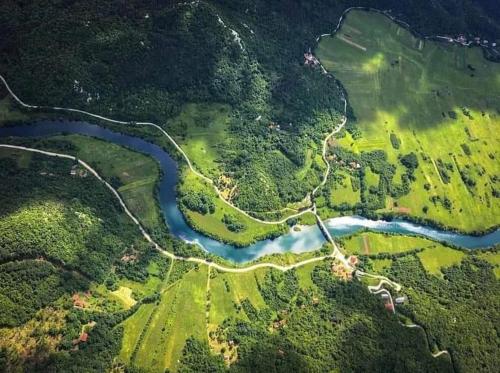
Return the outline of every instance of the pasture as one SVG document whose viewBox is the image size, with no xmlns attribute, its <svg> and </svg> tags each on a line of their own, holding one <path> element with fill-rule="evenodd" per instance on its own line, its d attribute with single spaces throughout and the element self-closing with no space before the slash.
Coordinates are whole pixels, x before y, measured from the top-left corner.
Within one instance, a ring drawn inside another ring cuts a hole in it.
<svg viewBox="0 0 500 373">
<path fill-rule="evenodd" d="M 256 273 L 252 272 L 234 274 L 232 273 L 216 273 L 215 277 L 210 281 L 211 303 L 210 301 L 209 323 L 212 329 L 222 323 L 227 317 L 234 317 L 246 320 L 248 319 L 243 310 L 238 310 L 238 306 L 240 305 L 242 300 L 247 298 L 251 301 L 253 305 L 259 309 L 265 307 L 265 303 L 258 289 Z M 267 270 L 261 270 L 264 274 Z"/>
<path fill-rule="evenodd" d="M 168 128 L 174 135 L 175 139 L 186 153 L 192 162 L 194 167 L 199 171 L 210 178 L 214 178 L 220 174 L 217 162 L 221 160 L 223 151 L 225 147 L 225 142 L 229 141 L 228 131 L 230 110 L 227 106 L 219 104 L 186 104 L 179 115 L 167 123 Z"/>
<path fill-rule="evenodd" d="M 341 81 L 347 92 L 363 138 L 355 140 L 348 134 L 337 143 L 357 153 L 381 149 L 387 153 L 389 162 L 398 167 L 392 184 L 401 184 L 401 177 L 405 169 L 398 160 L 399 156 L 413 152 L 418 156 L 419 165 L 415 173 L 416 181 L 412 183 L 410 193 L 396 200 L 396 204 L 412 215 L 431 219 L 465 231 L 483 230 L 498 224 L 500 202 L 498 198 L 500 165 L 498 161 L 500 112 L 500 65 L 484 60 L 479 48 L 469 48 L 417 39 L 408 32 L 382 15 L 355 10 L 349 13 L 339 33 L 334 37 L 323 38 L 315 52 L 326 69 Z M 390 134 L 395 134 L 400 140 L 399 149 L 394 148 L 390 140 Z M 439 164 L 444 165 L 444 172 L 448 174 L 448 180 L 444 180 L 438 168 Z M 443 202 L 446 197 L 452 204 L 446 209 Z M 370 185 L 377 182 L 370 174 Z M 390 206 L 386 210 L 399 212 Z M 353 28 L 360 32 L 350 32 Z"/>
<path fill-rule="evenodd" d="M 426 271 L 434 275 L 438 276 L 442 276 L 441 269 L 460 263 L 465 254 L 463 252 L 449 248 L 444 246 L 439 246 L 441 247 L 430 248 L 423 251 L 417 254 L 420 260 Z"/>
<path fill-rule="evenodd" d="M 352 236 L 343 240 L 345 251 L 350 254 L 354 254 L 373 255 L 385 253 L 389 254 L 393 254 L 405 252 L 415 249 L 429 248 L 437 245 L 435 242 L 419 237 L 396 235 L 386 235 L 381 233 L 367 232 Z"/>
<path fill-rule="evenodd" d="M 120 356 L 121 360 L 137 367 L 154 371 L 165 371 L 166 368 L 175 370 L 186 339 L 192 335 L 201 340 L 207 340 L 205 314 L 206 288 L 208 269 L 205 265 L 186 273 L 181 280 L 167 286 L 168 279 L 165 280 L 164 285 L 160 287 L 160 298 L 158 304 L 143 304 L 136 313 L 123 322 L 124 334 Z"/>
</svg>

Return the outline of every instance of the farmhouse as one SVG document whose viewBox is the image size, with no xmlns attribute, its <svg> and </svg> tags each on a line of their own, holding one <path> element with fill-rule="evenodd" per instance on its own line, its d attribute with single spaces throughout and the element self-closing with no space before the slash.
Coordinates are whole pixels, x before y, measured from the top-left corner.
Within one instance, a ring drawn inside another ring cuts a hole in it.
<svg viewBox="0 0 500 373">
<path fill-rule="evenodd" d="M 398 304 L 403 304 L 405 303 L 407 299 L 406 296 L 400 296 L 396 298 L 395 299 L 395 303 Z"/>
<path fill-rule="evenodd" d="M 306 65 L 315 67 L 320 65 L 319 60 L 312 54 L 310 48 L 309 51 L 306 53 L 304 53 L 304 60 L 305 58 L 304 64 Z"/>
</svg>

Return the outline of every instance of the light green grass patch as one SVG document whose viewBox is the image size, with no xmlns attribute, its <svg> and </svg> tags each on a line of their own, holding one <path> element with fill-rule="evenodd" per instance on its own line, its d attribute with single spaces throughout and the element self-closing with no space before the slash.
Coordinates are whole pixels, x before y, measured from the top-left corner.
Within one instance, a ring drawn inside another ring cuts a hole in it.
<svg viewBox="0 0 500 373">
<path fill-rule="evenodd" d="M 339 144 L 358 153 L 380 149 L 387 153 L 389 162 L 397 166 L 396 175 L 392 183 L 399 184 L 405 170 L 398 160 L 398 155 L 414 152 L 418 155 L 420 165 L 415 174 L 416 180 L 411 186 L 411 193 L 397 200 L 399 206 L 409 209 L 411 215 L 428 218 L 462 230 L 470 231 L 486 229 L 498 223 L 500 200 L 492 196 L 492 190 L 499 188 L 492 177 L 500 173 L 500 165 L 498 161 L 500 112 L 500 81 L 491 77 L 500 76 L 500 65 L 486 61 L 479 48 L 469 48 L 427 41 L 421 49 L 421 43 L 407 31 L 382 15 L 361 11 L 352 11 L 347 16 L 343 27 L 358 29 L 361 33 L 349 33 L 351 41 L 366 48 L 364 51 L 336 37 L 322 39 L 316 52 L 326 69 L 342 81 L 348 92 L 350 102 L 362 133 L 362 138 L 354 141 L 349 135 L 339 140 Z M 443 184 L 434 164 L 439 159 L 453 165 L 454 172 L 450 172 L 451 180 L 449 184 Z M 457 166 L 464 170 L 467 166 L 476 183 L 475 188 L 468 188 L 462 180 Z M 441 203 L 433 204 L 428 200 L 433 196 L 448 197 L 453 205 L 451 211 L 446 210 Z M 395 133 L 402 142 L 398 151 L 390 143 L 390 133 Z M 465 155 L 460 144 L 467 144 L 471 150 L 471 155 Z M 430 191 L 424 189 L 424 184 L 430 184 Z M 422 210 L 425 205 L 428 209 L 427 214 Z M 469 111 L 471 119 L 465 115 Z M 369 184 L 376 184 L 374 179 Z"/>
<path fill-rule="evenodd" d="M 239 301 L 248 298 L 256 308 L 261 309 L 267 306 L 258 289 L 257 281 L 262 283 L 267 270 L 268 269 L 260 269 L 258 270 L 242 273 L 228 273 L 226 275 L 231 287 L 231 290 Z"/>
<path fill-rule="evenodd" d="M 228 106 L 220 104 L 186 104 L 179 115 L 167 124 L 169 129 L 172 133 L 176 134 L 175 139 L 186 153 L 192 162 L 195 168 L 205 175 L 213 178 L 217 176 L 220 172 L 216 161 L 221 158 L 220 150 L 225 146 L 225 142 L 229 141 L 227 133 L 230 110 Z"/>
<path fill-rule="evenodd" d="M 123 304 L 125 309 L 129 309 L 130 308 L 138 302 L 133 298 L 132 293 L 132 289 L 128 288 L 129 287 L 120 286 L 117 291 L 112 291 L 110 294 L 114 296 L 117 299 Z"/>
<path fill-rule="evenodd" d="M 301 288 L 306 289 L 310 288 L 315 287 L 315 285 L 311 277 L 313 269 L 317 266 L 318 262 L 314 262 L 316 263 L 310 263 L 301 267 L 297 268 L 296 272 L 299 280 L 299 284 Z"/>
<path fill-rule="evenodd" d="M 311 148 L 307 148 L 306 153 L 304 165 L 296 172 L 296 176 L 298 180 L 303 180 L 309 172 L 314 161 L 315 149 Z"/>
<path fill-rule="evenodd" d="M 160 303 L 155 310 L 145 333 L 134 363 L 138 367 L 162 372 L 166 369 L 175 370 L 186 340 L 191 336 L 203 340 L 207 339 L 205 315 L 207 270 L 207 266 L 203 266 L 197 271 L 192 271 L 188 273 L 179 281 L 162 294 Z"/>
<path fill-rule="evenodd" d="M 373 259 L 372 262 L 373 269 L 375 273 L 379 273 L 390 267 L 392 263 L 392 260 L 390 259 Z"/>
<path fill-rule="evenodd" d="M 346 172 L 338 172 L 343 178 L 342 183 L 336 183 L 332 189 L 330 195 L 330 202 L 336 205 L 343 203 L 347 203 L 352 205 L 359 202 L 360 196 L 360 190 L 354 191 L 352 186 L 351 175 Z"/>
<path fill-rule="evenodd" d="M 433 247 L 437 244 L 432 241 L 419 237 L 396 235 L 386 235 L 382 233 L 367 232 L 352 236 L 345 240 L 344 241 L 344 248 L 348 254 L 357 254 L 374 255 L 382 253 L 387 253 L 391 254 L 404 252 L 416 249 Z"/>
<path fill-rule="evenodd" d="M 121 324 L 124 330 L 124 334 L 122 340 L 122 346 L 119 355 L 120 360 L 127 363 L 129 363 L 137 343 L 139 342 L 139 338 L 144 329 L 151 314 L 154 310 L 156 306 L 152 303 L 141 305 L 138 310 Z"/>
<path fill-rule="evenodd" d="M 465 254 L 463 252 L 446 247 L 441 245 L 434 248 L 430 248 L 423 251 L 417 254 L 422 263 L 424 267 L 428 272 L 437 276 L 442 276 L 441 269 L 460 263 Z"/>
<path fill-rule="evenodd" d="M 221 324 L 226 318 L 233 317 L 247 320 L 246 314 L 242 311 L 238 312 L 236 307 L 240 302 L 239 294 L 236 293 L 232 283 L 232 279 L 225 273 L 218 273 L 216 278 L 210 280 L 211 303 L 210 310 L 209 319 L 212 329 Z"/>
<path fill-rule="evenodd" d="M 372 172 L 370 168 L 366 168 L 365 171 L 365 179 L 367 188 L 369 188 L 371 186 L 378 187 L 379 181 L 380 176 Z"/>
</svg>

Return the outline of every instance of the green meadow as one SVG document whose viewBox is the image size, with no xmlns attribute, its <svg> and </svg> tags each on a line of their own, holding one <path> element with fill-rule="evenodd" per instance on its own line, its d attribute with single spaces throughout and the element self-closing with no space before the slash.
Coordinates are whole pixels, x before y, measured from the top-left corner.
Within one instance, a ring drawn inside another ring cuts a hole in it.
<svg viewBox="0 0 500 373">
<path fill-rule="evenodd" d="M 374 259 L 376 260 L 372 260 L 372 266 L 375 273 L 380 273 L 391 266 L 392 262 L 392 260 L 390 259 Z"/>
<path fill-rule="evenodd" d="M 175 139 L 186 153 L 192 162 L 194 167 L 203 174 L 212 178 L 217 177 L 220 173 L 217 162 L 220 162 L 225 145 L 228 140 L 228 128 L 230 117 L 229 118 L 230 111 L 228 106 L 219 104 L 186 104 L 180 114 L 167 123 L 169 131 L 173 134 Z"/>
<path fill-rule="evenodd" d="M 187 338 L 193 335 L 200 339 L 207 339 L 205 315 L 206 289 L 208 267 L 202 266 L 189 271 L 179 280 L 167 286 L 168 280 L 167 278 L 159 288 L 160 299 L 155 303 L 148 303 L 141 305 L 137 312 L 123 322 L 124 334 L 120 355 L 120 360 L 136 367 L 156 371 L 165 371 L 165 369 L 175 369 L 181 354 L 182 349 Z M 174 261 L 174 267 L 179 264 Z"/>
<path fill-rule="evenodd" d="M 375 256 L 379 254 L 394 255 L 416 255 L 414 250 L 418 250 L 416 254 L 426 271 L 430 274 L 438 276 L 442 276 L 441 269 L 460 263 L 466 254 L 463 252 L 443 245 L 437 242 L 420 237 L 397 235 L 388 235 L 379 233 L 365 232 L 347 238 L 343 240 L 343 248 L 349 254 Z M 389 268 L 393 262 L 399 260 L 396 256 L 391 258 L 385 256 L 381 257 L 369 258 L 374 272 L 379 273 Z M 479 257 L 491 263 L 494 267 L 498 266 L 498 254 L 493 252 L 479 253 Z M 495 271 L 499 271 L 496 267 Z"/>
<path fill-rule="evenodd" d="M 397 157 L 413 152 L 418 156 L 419 166 L 415 172 L 416 179 L 411 185 L 410 193 L 394 200 L 388 197 L 385 211 L 408 214 L 429 219 L 466 231 L 483 230 L 498 224 L 500 202 L 498 198 L 500 165 L 498 161 L 500 112 L 500 65 L 484 60 L 480 48 L 471 48 L 420 40 L 382 15 L 360 11 L 349 12 L 342 29 L 334 36 L 322 39 L 315 52 L 327 70 L 340 80 L 348 92 L 357 127 L 361 130 L 362 138 L 354 140 L 349 133 L 338 141 L 339 145 L 356 153 L 380 149 L 386 152 L 390 163 L 398 166 L 392 184 L 400 184 L 404 169 Z M 346 196 L 338 202 L 352 202 L 353 194 L 346 182 Z M 367 172 L 367 187 L 378 183 L 377 178 Z M 394 148 L 390 139 L 391 134 L 399 139 L 399 149 Z M 451 203 L 451 208 L 445 208 L 442 202 L 446 197 Z M 336 197 L 342 193 L 341 189 L 332 193 Z"/>
<path fill-rule="evenodd" d="M 260 309 L 265 307 L 266 305 L 258 289 L 257 277 L 257 272 L 252 272 L 234 274 L 232 273 L 217 273 L 210 281 L 210 310 L 208 319 L 211 329 L 215 328 L 223 322 L 226 318 L 231 317 L 248 320 L 246 314 L 238 307 L 243 299 L 249 299 L 256 308 Z M 266 269 L 258 271 L 265 273 Z"/>
<path fill-rule="evenodd" d="M 351 176 L 346 172 L 338 172 L 337 176 L 340 177 L 338 181 L 332 189 L 330 195 L 330 202 L 332 203 L 339 204 L 343 203 L 354 204 L 360 200 L 360 191 L 353 188 Z"/>
<path fill-rule="evenodd" d="M 426 271 L 434 275 L 442 276 L 441 269 L 460 263 L 462 259 L 465 255 L 463 252 L 446 247 L 440 246 L 441 247 L 431 248 L 427 249 L 417 254 L 420 260 Z"/>
<path fill-rule="evenodd" d="M 401 253 L 416 249 L 428 248 L 437 245 L 435 242 L 419 237 L 396 235 L 386 235 L 379 233 L 367 232 L 352 236 L 344 240 L 344 248 L 347 253 L 352 254 L 374 255 L 383 253 L 392 254 Z"/>
</svg>

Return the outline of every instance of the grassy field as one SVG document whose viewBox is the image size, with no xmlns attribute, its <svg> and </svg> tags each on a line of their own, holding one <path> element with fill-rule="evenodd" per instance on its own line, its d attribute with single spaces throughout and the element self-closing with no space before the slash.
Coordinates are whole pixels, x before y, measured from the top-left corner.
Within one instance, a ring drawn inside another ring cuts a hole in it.
<svg viewBox="0 0 500 373">
<path fill-rule="evenodd" d="M 148 321 L 155 309 L 155 304 L 151 303 L 142 305 L 140 307 L 134 314 L 122 323 L 124 329 L 124 333 L 121 350 L 119 356 L 120 360 L 126 362 L 130 361 L 132 355 L 142 333 L 145 328 Z"/>
<path fill-rule="evenodd" d="M 356 192 L 353 188 L 351 180 L 351 176 L 346 172 L 337 172 L 337 176 L 338 175 L 342 177 L 342 181 L 337 183 L 332 189 L 330 195 L 330 202 L 337 205 L 343 203 L 354 204 L 360 200 L 360 193 L 359 188 Z"/>
<path fill-rule="evenodd" d="M 424 238 L 398 235 L 386 235 L 379 233 L 368 232 L 352 236 L 344 240 L 344 249 L 349 254 L 361 254 L 365 255 L 388 254 L 395 254 L 407 252 L 416 249 L 424 249 L 417 254 L 425 269 L 431 274 L 441 276 L 441 269 L 451 266 L 460 262 L 465 254 L 463 252 L 444 246 L 441 244 Z M 390 266 L 393 259 L 371 259 L 374 273 L 379 273 Z M 495 260 L 498 260 L 494 253 L 484 253 L 484 259 L 495 265 Z"/>
<path fill-rule="evenodd" d="M 389 162 L 399 167 L 392 183 L 401 184 L 400 177 L 404 170 L 397 157 L 414 151 L 418 155 L 419 165 L 409 194 L 397 200 L 397 205 L 412 215 L 429 218 L 466 231 L 482 230 L 498 224 L 500 202 L 491 192 L 499 189 L 497 177 L 500 167 L 498 162 L 500 111 L 500 66 L 484 59 L 479 48 L 466 48 L 416 39 L 407 31 L 381 15 L 354 10 L 347 17 L 344 25 L 336 36 L 322 39 L 316 52 L 326 69 L 333 73 L 346 87 L 362 138 L 354 141 L 349 134 L 339 141 L 340 145 L 359 153 L 380 148 L 387 153 Z M 437 165 L 439 161 L 449 166 L 449 184 L 440 176 Z M 435 204 L 429 200 L 432 196 L 447 197 L 453 204 L 449 211 L 439 201 Z M 460 170 L 476 182 L 475 187 L 468 187 L 461 177 Z M 400 140 L 400 149 L 394 149 L 389 138 L 394 133 Z M 395 211 L 390 203 L 386 209 Z M 369 185 L 377 181 L 371 177 Z M 425 205 L 428 209 L 427 213 L 422 212 Z M 360 32 L 350 32 L 353 28 Z"/>
<path fill-rule="evenodd" d="M 385 269 L 390 267 L 392 263 L 392 260 L 390 259 L 374 259 L 376 260 L 372 260 L 373 270 L 375 273 L 379 273 L 384 271 Z"/>
<path fill-rule="evenodd" d="M 212 328 L 221 324 L 224 319 L 228 317 L 235 317 L 248 320 L 243 310 L 238 311 L 236 306 L 240 304 L 242 300 L 248 298 L 254 306 L 260 309 L 264 307 L 265 303 L 258 289 L 256 277 L 258 273 L 251 272 L 238 274 L 224 273 L 217 273 L 216 277 L 212 279 L 210 283 L 211 299 L 211 304 L 209 317 L 209 321 Z M 266 273 L 265 269 L 257 272 Z"/>
<path fill-rule="evenodd" d="M 270 225 L 257 222 L 236 211 L 219 199 L 211 186 L 205 183 L 198 177 L 188 170 L 185 170 L 182 175 L 180 188 L 185 191 L 191 190 L 211 196 L 216 208 L 214 214 L 207 214 L 203 215 L 197 212 L 191 211 L 186 209 L 185 213 L 192 225 L 202 232 L 223 240 L 227 242 L 236 243 L 240 245 L 247 245 L 253 242 L 276 232 L 284 232 L 287 228 L 283 225 Z M 246 227 L 243 231 L 237 232 L 230 232 L 222 221 L 225 214 L 235 215 Z"/>
<path fill-rule="evenodd" d="M 368 232 L 356 235 L 344 240 L 344 248 L 348 254 L 356 254 L 373 255 L 383 253 L 387 253 L 392 254 L 404 252 L 419 248 L 426 248 L 433 247 L 437 245 L 435 242 L 422 238 L 418 237 L 394 235 L 386 235 L 379 233 Z"/>
<path fill-rule="evenodd" d="M 133 298 L 133 297 L 131 288 L 121 286 L 115 291 L 111 292 L 112 295 L 118 300 L 122 303 L 125 309 L 129 309 L 130 308 L 138 302 Z"/>
<path fill-rule="evenodd" d="M 299 280 L 299 284 L 302 289 L 305 289 L 310 288 L 315 286 L 312 280 L 311 274 L 314 269 L 318 264 L 318 262 L 314 262 L 298 268 L 297 271 L 297 275 Z"/>
<path fill-rule="evenodd" d="M 168 286 L 161 286 L 161 295 L 159 304 L 143 304 L 138 311 L 124 322 L 124 335 L 120 355 L 120 359 L 138 367 L 154 371 L 162 372 L 166 369 L 175 369 L 186 339 L 192 335 L 199 339 L 207 339 L 205 316 L 206 286 L 208 271 L 207 266 L 202 266 L 197 270 L 191 270 L 180 280 Z"/>
<path fill-rule="evenodd" d="M 219 104 L 187 104 L 179 115 L 167 124 L 169 129 L 172 133 L 176 134 L 175 139 L 186 153 L 192 162 L 195 168 L 211 178 L 218 176 L 220 172 L 217 165 L 217 160 L 221 159 L 220 149 L 225 148 L 225 143 L 229 137 L 227 131 L 229 119 L 229 107 Z"/>
<path fill-rule="evenodd" d="M 442 276 L 441 269 L 460 263 L 465 254 L 463 252 L 449 248 L 444 246 L 432 248 L 427 249 L 422 252 L 417 254 L 423 265 L 426 270 L 430 273 L 438 276 Z"/>
</svg>

